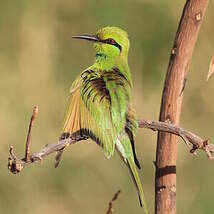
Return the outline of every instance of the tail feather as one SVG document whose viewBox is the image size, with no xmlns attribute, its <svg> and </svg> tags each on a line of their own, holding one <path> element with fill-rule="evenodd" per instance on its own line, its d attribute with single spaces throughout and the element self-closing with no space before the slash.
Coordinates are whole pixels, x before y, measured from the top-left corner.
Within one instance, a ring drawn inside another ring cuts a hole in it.
<svg viewBox="0 0 214 214">
<path fill-rule="evenodd" d="M 136 168 L 135 163 L 132 157 L 129 157 L 127 160 L 127 165 L 130 171 L 131 175 L 136 187 L 138 192 L 139 202 L 141 207 L 143 206 L 145 213 L 148 214 L 148 211 L 146 203 L 144 194 L 141 182 Z"/>
<path fill-rule="evenodd" d="M 131 143 L 132 150 L 134 158 L 135 163 L 139 170 L 140 168 L 141 170 L 141 167 L 136 154 L 135 147 L 134 137 L 133 133 L 129 127 L 127 126 L 125 129 L 125 131 L 127 134 Z"/>
<path fill-rule="evenodd" d="M 120 156 L 123 161 L 128 167 L 135 185 L 138 193 L 139 200 L 140 206 L 144 208 L 145 213 L 148 214 L 148 210 L 146 204 L 145 198 L 141 182 L 139 177 L 134 158 L 133 152 L 131 148 L 130 140 L 129 140 L 128 136 L 123 136 L 123 139 L 117 139 L 116 142 L 116 149 L 118 152 Z M 132 152 L 130 153 L 132 154 L 126 155 L 128 154 L 127 150 Z"/>
</svg>

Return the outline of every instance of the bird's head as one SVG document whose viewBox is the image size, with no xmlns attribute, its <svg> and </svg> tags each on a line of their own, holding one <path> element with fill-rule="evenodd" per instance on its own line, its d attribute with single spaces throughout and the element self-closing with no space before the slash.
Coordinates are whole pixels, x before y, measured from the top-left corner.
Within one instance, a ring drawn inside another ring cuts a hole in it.
<svg viewBox="0 0 214 214">
<path fill-rule="evenodd" d="M 110 57 L 110 58 L 119 56 L 123 57 L 127 59 L 128 55 L 129 45 L 129 41 L 127 33 L 123 30 L 117 27 L 105 27 L 101 29 L 94 35 L 87 35 L 73 36 L 73 38 L 84 39 L 94 42 L 94 46 L 96 51 L 96 56 L 106 57 Z"/>
</svg>

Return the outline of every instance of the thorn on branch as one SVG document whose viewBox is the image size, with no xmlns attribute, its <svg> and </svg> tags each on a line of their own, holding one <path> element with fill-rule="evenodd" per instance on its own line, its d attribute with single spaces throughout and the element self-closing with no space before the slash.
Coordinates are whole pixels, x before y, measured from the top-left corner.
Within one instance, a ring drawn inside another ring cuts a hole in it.
<svg viewBox="0 0 214 214">
<path fill-rule="evenodd" d="M 107 214 L 112 214 L 114 210 L 113 209 L 113 202 L 117 200 L 118 197 L 121 192 L 121 190 L 118 190 L 115 194 L 112 199 L 109 203 L 108 209 L 106 213 Z"/>
</svg>

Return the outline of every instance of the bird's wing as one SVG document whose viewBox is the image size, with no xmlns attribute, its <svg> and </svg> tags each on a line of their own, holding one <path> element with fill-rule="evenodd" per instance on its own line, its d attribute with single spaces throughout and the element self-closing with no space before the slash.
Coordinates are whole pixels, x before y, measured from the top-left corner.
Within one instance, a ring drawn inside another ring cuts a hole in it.
<svg viewBox="0 0 214 214">
<path fill-rule="evenodd" d="M 73 133 L 79 130 L 84 135 L 88 136 L 98 143 L 104 150 L 105 155 L 108 157 L 113 156 L 116 139 L 119 134 L 124 128 L 126 121 L 126 115 L 128 99 L 129 95 L 125 78 L 120 74 L 118 70 L 113 69 L 109 71 L 102 71 L 95 68 L 91 68 L 84 71 L 72 87 L 72 93 L 70 97 L 69 104 L 63 130 L 63 132 Z"/>
<path fill-rule="evenodd" d="M 81 94 L 84 105 L 81 115 L 87 115 L 87 118 L 82 118 L 81 121 L 83 125 L 91 136 L 90 137 L 96 141 L 104 150 L 104 152 L 107 157 L 111 157 L 114 152 L 115 141 L 117 136 L 117 132 L 114 125 L 112 118 L 112 98 L 110 90 L 108 86 L 108 80 L 105 78 L 104 73 L 96 68 L 92 68 L 82 73 L 83 83 L 82 93 Z"/>
<path fill-rule="evenodd" d="M 63 124 L 62 138 L 68 134 L 71 134 L 76 132 L 80 130 L 81 129 L 80 112 L 80 105 L 81 97 L 80 93 L 81 87 L 81 80 L 79 76 L 74 82 L 71 87 L 70 92 L 69 101 L 68 99 L 68 104 L 67 108 L 66 113 Z"/>
<path fill-rule="evenodd" d="M 81 83 L 81 79 L 78 77 L 71 86 L 69 99 L 68 104 L 66 111 L 66 114 L 64 118 L 62 134 L 61 133 L 60 139 L 64 139 L 69 137 L 70 135 L 79 131 L 81 127 L 80 114 L 80 93 Z M 64 148 L 58 151 L 55 159 L 55 168 L 58 167 L 59 164 L 62 157 L 63 152 Z"/>
</svg>

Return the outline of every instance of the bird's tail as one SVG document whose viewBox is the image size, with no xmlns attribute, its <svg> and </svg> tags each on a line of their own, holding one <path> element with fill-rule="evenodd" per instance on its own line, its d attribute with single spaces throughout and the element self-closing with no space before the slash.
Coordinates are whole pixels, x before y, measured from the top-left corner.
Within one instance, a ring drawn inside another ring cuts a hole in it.
<svg viewBox="0 0 214 214">
<path fill-rule="evenodd" d="M 132 156 L 130 156 L 130 157 L 125 160 L 127 160 L 127 164 L 131 174 L 136 187 L 138 192 L 138 195 L 141 208 L 143 206 L 145 213 L 148 214 L 148 211 L 146 203 L 144 194 L 142 186 L 137 170 L 134 160 Z"/>
</svg>

